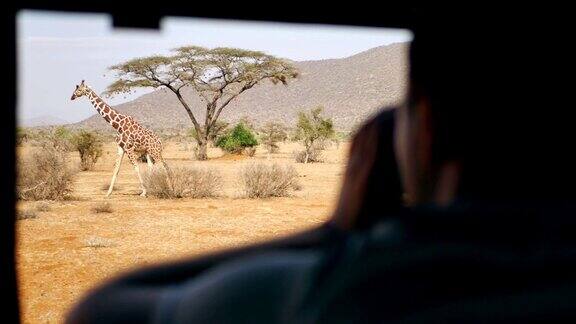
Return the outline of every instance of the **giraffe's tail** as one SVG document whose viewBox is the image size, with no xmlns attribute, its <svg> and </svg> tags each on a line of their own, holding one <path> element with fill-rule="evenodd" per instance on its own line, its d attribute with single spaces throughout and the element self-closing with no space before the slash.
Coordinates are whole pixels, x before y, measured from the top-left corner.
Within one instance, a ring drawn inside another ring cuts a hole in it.
<svg viewBox="0 0 576 324">
<path fill-rule="evenodd" d="M 170 184 L 171 189 L 173 189 L 173 185 L 174 177 L 172 171 L 164 159 L 161 159 L 161 162 L 167 173 L 168 179 L 168 180 Z"/>
<path fill-rule="evenodd" d="M 162 160 L 161 162 L 163 166 L 167 172 L 170 177 L 172 177 L 172 172 L 170 168 L 166 162 L 167 161 Z"/>
</svg>

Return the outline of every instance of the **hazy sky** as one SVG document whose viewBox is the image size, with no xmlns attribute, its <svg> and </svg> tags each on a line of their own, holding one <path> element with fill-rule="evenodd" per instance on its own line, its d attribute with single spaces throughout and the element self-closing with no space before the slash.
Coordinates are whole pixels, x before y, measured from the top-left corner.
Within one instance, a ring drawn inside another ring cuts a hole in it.
<svg viewBox="0 0 576 324">
<path fill-rule="evenodd" d="M 377 46 L 409 41 L 412 34 L 406 30 L 374 28 L 256 22 L 187 18 L 165 18 L 161 23 L 161 31 L 146 31 L 126 29 L 112 29 L 109 15 L 99 14 L 71 14 L 30 11 L 21 11 L 17 17 L 18 35 L 18 119 L 23 120 L 43 116 L 55 116 L 70 122 L 76 122 L 96 113 L 87 100 L 69 101 L 75 87 L 83 78 L 98 94 L 105 90 L 106 86 L 113 81 L 114 75 L 107 71 L 107 67 L 135 57 L 169 53 L 170 49 L 183 45 L 197 45 L 207 47 L 235 47 L 263 51 L 270 54 L 298 61 L 346 57 Z M 127 97 L 118 96 L 107 100 L 112 105 L 127 101 L 148 91 L 143 91 Z"/>
</svg>

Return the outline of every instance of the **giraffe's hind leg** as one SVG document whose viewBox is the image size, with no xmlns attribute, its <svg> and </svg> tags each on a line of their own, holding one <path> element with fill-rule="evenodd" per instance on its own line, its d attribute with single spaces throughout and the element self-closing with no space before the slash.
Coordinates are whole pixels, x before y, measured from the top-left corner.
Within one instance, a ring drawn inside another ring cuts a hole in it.
<svg viewBox="0 0 576 324">
<path fill-rule="evenodd" d="M 167 163 L 166 163 L 161 154 L 162 153 L 156 152 L 152 152 L 154 153 L 150 153 L 151 156 L 154 161 L 154 163 L 156 163 L 160 162 L 169 174 L 170 174 L 170 170 Z"/>
<path fill-rule="evenodd" d="M 146 153 L 146 155 L 148 170 L 150 170 L 152 168 L 153 164 L 152 159 L 149 153 Z"/>
<path fill-rule="evenodd" d="M 167 174 L 169 181 L 170 185 L 173 186 L 173 175 L 171 170 L 166 162 L 163 158 L 159 150 L 151 153 L 152 158 L 154 159 L 154 163 L 156 163 L 160 162 L 164 168 Z"/>
<path fill-rule="evenodd" d="M 132 150 L 126 152 L 130 161 L 131 162 L 138 177 L 140 184 L 142 192 L 140 196 L 146 197 L 147 193 L 140 171 L 137 161 L 138 161 L 138 155 Z"/>
</svg>

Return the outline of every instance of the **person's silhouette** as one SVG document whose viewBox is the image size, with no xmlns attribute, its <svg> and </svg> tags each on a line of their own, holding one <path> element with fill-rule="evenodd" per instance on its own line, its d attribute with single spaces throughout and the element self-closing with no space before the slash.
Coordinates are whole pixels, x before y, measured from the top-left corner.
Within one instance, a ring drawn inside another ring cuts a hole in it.
<svg viewBox="0 0 576 324">
<path fill-rule="evenodd" d="M 512 51 L 506 38 L 485 29 L 478 33 L 471 30 L 467 38 L 453 39 L 448 29 L 417 28 L 410 52 L 409 96 L 406 104 L 383 113 L 368 123 L 355 137 L 340 201 L 334 218 L 322 227 L 295 237 L 200 259 L 141 270 L 107 284 L 90 295 L 74 309 L 68 319 L 68 323 L 123 322 L 287 322 L 291 323 L 346 322 L 491 322 L 576 320 L 575 286 L 576 254 L 576 209 L 574 203 L 574 158 L 567 152 L 570 142 L 568 118 L 563 118 L 559 109 L 547 114 L 528 111 L 537 98 L 517 89 L 532 89 L 524 71 L 527 66 L 519 51 Z"/>
</svg>

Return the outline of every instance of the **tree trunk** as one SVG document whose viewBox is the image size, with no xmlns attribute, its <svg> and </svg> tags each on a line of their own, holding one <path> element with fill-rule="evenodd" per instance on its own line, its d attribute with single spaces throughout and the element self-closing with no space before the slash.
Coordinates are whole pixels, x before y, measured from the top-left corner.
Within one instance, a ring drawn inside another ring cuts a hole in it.
<svg viewBox="0 0 576 324">
<path fill-rule="evenodd" d="M 196 154 L 196 159 L 199 160 L 206 160 L 208 159 L 207 152 L 208 141 L 205 139 L 203 139 L 198 141 L 198 148 Z"/>
<path fill-rule="evenodd" d="M 305 146 L 305 159 L 304 163 L 307 164 L 309 160 L 309 156 L 310 156 L 313 144 L 313 142 L 309 143 L 311 144 Z"/>
</svg>

